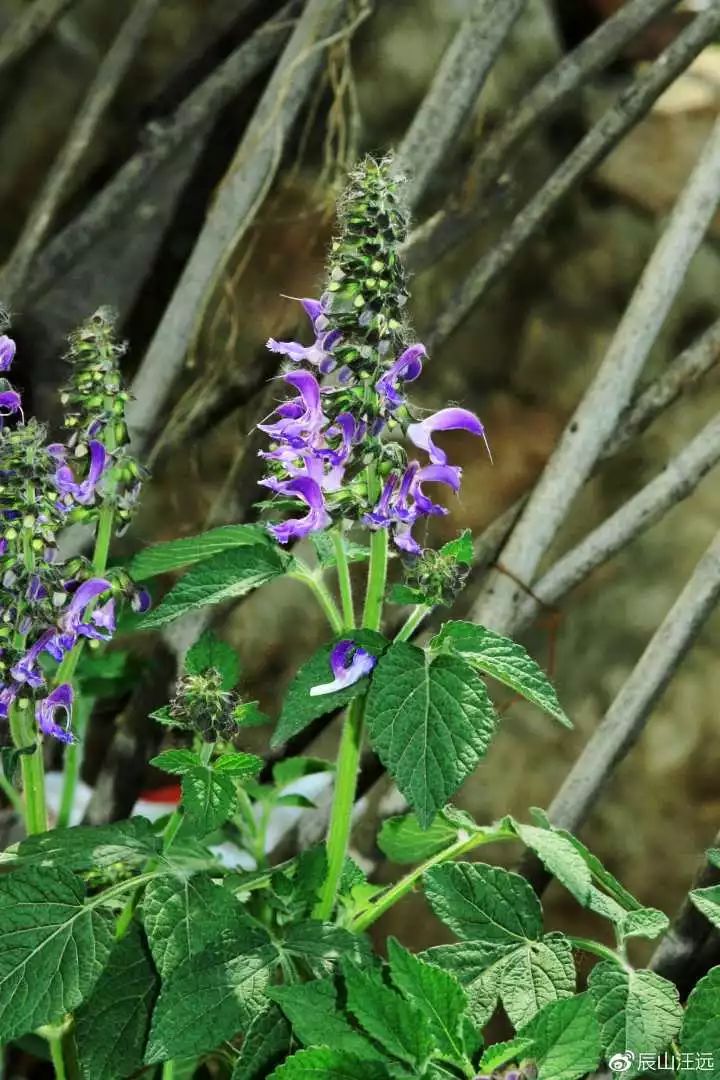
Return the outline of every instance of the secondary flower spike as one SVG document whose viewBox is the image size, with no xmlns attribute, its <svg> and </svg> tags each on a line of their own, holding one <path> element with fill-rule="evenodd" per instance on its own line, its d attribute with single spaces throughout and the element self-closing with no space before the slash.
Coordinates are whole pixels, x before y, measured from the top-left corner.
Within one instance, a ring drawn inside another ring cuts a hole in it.
<svg viewBox="0 0 720 1080">
<path fill-rule="evenodd" d="M 312 687 L 309 692 L 311 696 L 319 696 L 343 690 L 357 682 L 372 671 L 378 660 L 361 647 L 351 640 L 342 640 L 334 646 L 330 654 L 330 666 L 334 677 L 332 681 Z"/>
</svg>

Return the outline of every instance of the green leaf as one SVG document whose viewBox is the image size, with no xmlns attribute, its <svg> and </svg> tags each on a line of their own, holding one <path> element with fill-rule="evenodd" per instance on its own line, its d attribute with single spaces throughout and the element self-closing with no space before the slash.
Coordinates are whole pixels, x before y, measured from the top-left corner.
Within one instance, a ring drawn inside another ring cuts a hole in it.
<svg viewBox="0 0 720 1080">
<path fill-rule="evenodd" d="M 573 995 L 576 988 L 576 974 L 571 945 L 561 933 L 551 933 L 539 942 L 530 942 L 514 950 L 501 967 L 500 996 L 507 1015 L 515 1027 L 519 1028 L 530 1021 L 547 1004 Z"/>
<path fill-rule="evenodd" d="M 381 1063 L 370 1061 L 332 1049 L 322 1048 L 315 1048 L 300 1051 L 292 1056 L 271 1074 L 268 1080 L 389 1080 L 389 1074 Z"/>
<path fill-rule="evenodd" d="M 19 771 L 21 757 L 27 755 L 31 755 L 36 752 L 37 748 L 35 744 L 20 748 L 10 747 L 4 747 L 0 748 L 0 767 L 2 774 L 9 783 L 13 784 Z"/>
<path fill-rule="evenodd" d="M 489 963 L 529 941 L 538 941 L 542 933 L 542 910 L 538 898 L 526 880 L 517 874 L 482 863 L 461 863 L 446 863 L 432 868 L 424 876 L 426 895 L 436 915 L 460 938 L 472 940 L 473 944 L 484 951 Z"/>
<path fill-rule="evenodd" d="M 342 927 L 313 920 L 306 920 L 291 925 L 282 944 L 283 951 L 304 961 L 315 975 L 321 977 L 332 972 L 339 960 L 346 957 L 359 963 L 367 958 L 369 952 L 366 939 Z"/>
<path fill-rule="evenodd" d="M 417 605 L 424 604 L 430 600 L 428 596 L 421 588 L 413 587 L 401 583 L 397 583 L 392 586 L 387 597 L 387 601 L 392 604 L 403 605 Z"/>
<path fill-rule="evenodd" d="M 0 1041 L 5 1042 L 45 1025 L 59 1023 L 65 1015 L 78 1007 L 91 991 L 108 960 L 113 941 L 112 925 L 106 917 L 85 904 L 84 882 L 65 869 L 28 866 L 0 876 Z"/>
<path fill-rule="evenodd" d="M 521 1039 L 530 1039 L 534 1045 L 527 1055 L 537 1062 L 539 1068 L 537 1080 L 578 1080 L 597 1068 L 601 1053 L 599 1024 L 594 1011 L 592 999 L 587 992 L 546 1005 L 518 1034 Z"/>
<path fill-rule="evenodd" d="M 688 998 L 680 1039 L 681 1054 L 684 1055 L 678 1075 L 678 1080 L 710 1080 L 712 1070 L 716 1072 L 720 1058 L 720 967 L 714 967 L 706 976 L 699 981 Z"/>
<path fill-rule="evenodd" d="M 278 960 L 278 954 L 267 933 L 259 927 L 245 927 L 221 933 L 215 942 L 179 964 L 163 984 L 154 1012 L 145 1060 L 147 1064 L 209 1051 L 248 1028 L 265 1004 L 267 988 Z"/>
<path fill-rule="evenodd" d="M 236 1060 L 231 1080 L 261 1080 L 268 1075 L 268 1071 L 286 1056 L 290 1046 L 290 1025 L 280 1010 L 272 1004 L 254 1019 L 243 1041 L 239 1056 Z"/>
<path fill-rule="evenodd" d="M 503 966 L 507 956 L 512 954 L 502 953 L 498 959 L 497 954 L 489 953 L 484 945 L 471 941 L 463 941 L 458 943 L 431 947 L 424 955 L 428 960 L 454 975 L 465 991 L 468 999 L 470 1015 L 478 1028 L 484 1027 L 494 1013 L 497 1005 Z"/>
<path fill-rule="evenodd" d="M 17 857 L 25 865 L 32 864 L 44 867 L 60 866 L 67 870 L 76 871 L 103 869 L 116 863 L 124 863 L 129 866 L 142 864 L 160 851 L 162 841 L 154 834 L 150 822 L 140 816 L 128 820 L 101 826 L 77 826 L 56 829 L 26 838 L 17 846 Z"/>
<path fill-rule="evenodd" d="M 205 873 L 176 878 L 165 876 L 152 880 L 146 887 L 143 898 L 143 920 L 153 958 L 158 971 L 164 980 L 180 965 L 213 942 L 221 932 L 244 925 L 245 919 L 242 907 L 231 893 L 217 885 Z"/>
<path fill-rule="evenodd" d="M 427 1023 L 419 1009 L 384 984 L 379 974 L 372 970 L 362 970 L 351 962 L 344 961 L 342 966 L 347 992 L 347 1007 L 364 1029 L 391 1054 L 419 1070 L 423 1068 L 432 1049 L 432 1041 Z"/>
<path fill-rule="evenodd" d="M 532 1047 L 532 1040 L 515 1038 L 514 1039 L 494 1044 L 488 1047 L 484 1052 L 478 1065 L 478 1072 L 489 1074 L 512 1062 L 517 1062 L 525 1056 L 527 1051 Z"/>
<path fill-rule="evenodd" d="M 284 787 L 297 780 L 304 777 L 334 770 L 334 765 L 327 760 L 311 757 L 298 756 L 289 758 L 276 763 L 273 769 L 273 780 L 278 787 Z"/>
<path fill-rule="evenodd" d="M 207 560 L 214 556 L 231 548 L 264 544 L 272 547 L 272 542 L 267 532 L 261 525 L 229 525 L 212 529 L 200 535 L 178 539 L 149 546 L 134 556 L 130 563 L 129 572 L 134 581 L 141 581 L 201 560 Z"/>
<path fill-rule="evenodd" d="M 669 928 L 669 920 L 665 913 L 655 908 L 639 908 L 626 913 L 616 926 L 622 940 L 631 937 L 645 937 L 652 939 L 657 937 Z"/>
<path fill-rule="evenodd" d="M 414 810 L 422 827 L 429 825 L 434 814 L 442 808 L 484 755 L 494 733 L 497 719 L 483 681 L 464 660 L 448 655 L 432 658 L 419 648 L 406 643 L 395 643 L 380 659 L 374 672 L 366 705 L 366 720 L 370 743 Z"/>
<path fill-rule="evenodd" d="M 192 675 L 201 675 L 211 668 L 219 672 L 222 678 L 221 687 L 225 692 L 233 689 L 237 683 L 240 672 L 240 665 L 238 656 L 235 650 L 227 643 L 218 638 L 211 630 L 206 630 L 188 651 L 185 657 L 184 666 L 186 673 Z"/>
<path fill-rule="evenodd" d="M 315 549 L 319 565 L 323 568 L 331 568 L 337 566 L 337 559 L 332 536 L 327 532 L 311 534 L 310 538 Z M 369 547 L 352 542 L 343 535 L 343 546 L 346 558 L 349 563 L 368 561 L 370 554 Z"/>
<path fill-rule="evenodd" d="M 394 938 L 389 938 L 388 957 L 392 980 L 397 988 L 425 1017 L 437 1048 L 444 1057 L 462 1063 L 465 1056 L 462 1034 L 462 1023 L 467 1004 L 467 996 L 457 980 L 446 971 L 412 954 L 401 946 Z"/>
<path fill-rule="evenodd" d="M 239 727 L 249 727 L 262 726 L 270 723 L 269 717 L 260 710 L 257 701 L 239 703 L 233 713 L 233 718 Z"/>
<path fill-rule="evenodd" d="M 241 780 L 256 776 L 261 770 L 264 764 L 263 760 L 256 755 L 239 752 L 228 752 L 213 761 L 212 768 L 216 774 L 232 777 L 237 780 Z"/>
<path fill-rule="evenodd" d="M 158 988 L 158 980 L 141 929 L 137 923 L 131 923 L 126 933 L 113 947 L 108 965 L 98 980 L 90 996 L 75 1014 L 75 1038 L 82 1075 L 89 1080 L 116 1080 L 133 1075 L 141 1068 L 153 1005 Z"/>
<path fill-rule="evenodd" d="M 347 632 L 321 648 L 301 667 L 289 687 L 279 721 L 271 742 L 271 746 L 278 746 L 303 730 L 314 720 L 321 716 L 340 708 L 357 696 L 366 692 L 369 681 L 368 675 L 341 691 L 315 696 L 310 696 L 310 689 L 331 681 L 330 654 L 337 641 L 351 639 L 375 656 L 379 656 L 387 646 L 387 640 L 373 631 L 361 630 Z"/>
<path fill-rule="evenodd" d="M 204 767 L 199 755 L 190 749 L 172 749 L 163 752 L 151 759 L 149 764 L 167 773 L 175 775 L 183 775 L 199 767 Z"/>
<path fill-rule="evenodd" d="M 447 622 L 431 643 L 431 648 L 449 650 L 458 653 L 474 663 L 482 670 L 540 708 L 565 726 L 571 728 L 572 724 L 560 705 L 554 688 L 542 669 L 519 644 L 480 625 L 461 621 Z"/>
<path fill-rule="evenodd" d="M 602 1048 L 606 1058 L 611 1059 L 613 1055 L 628 1052 L 637 1058 L 639 1054 L 656 1055 L 665 1049 L 680 1029 L 683 1016 L 677 989 L 673 984 L 650 971 L 644 970 L 627 971 L 611 961 L 604 961 L 594 967 L 589 977 L 588 986 L 595 1003 L 596 1014 L 601 1027 Z M 636 1068 L 621 1071 L 629 1077 L 636 1076 L 644 1070 Z"/>
<path fill-rule="evenodd" d="M 335 1051 L 352 1054 L 365 1059 L 380 1059 L 380 1055 L 367 1038 L 353 1028 L 338 1007 L 337 992 L 331 980 L 324 979 L 300 984 L 274 987 L 269 990 L 269 997 L 278 1003 L 290 1021 L 295 1035 L 306 1046 L 331 1046 Z"/>
<path fill-rule="evenodd" d="M 456 538 L 442 545 L 440 549 L 440 554 L 454 558 L 457 562 L 467 565 L 471 565 L 474 560 L 474 549 L 471 529 L 466 529 Z"/>
<path fill-rule="evenodd" d="M 288 567 L 288 558 L 280 550 L 262 543 L 224 551 L 212 558 L 193 567 L 176 583 L 157 608 L 145 615 L 139 629 L 150 629 L 165 625 L 191 610 L 241 597 L 256 588 L 285 573 Z"/>
<path fill-rule="evenodd" d="M 203 837 L 227 821 L 233 812 L 236 804 L 236 792 L 232 777 L 203 766 L 186 772 L 182 781 L 182 805 L 186 815 L 198 836 Z"/>
<path fill-rule="evenodd" d="M 428 827 L 423 830 L 415 814 L 389 818 L 384 821 L 377 838 L 379 848 L 387 858 L 396 863 L 409 863 L 420 862 L 444 850 L 459 839 L 461 832 L 470 835 L 477 831 L 476 825 L 469 816 L 453 808 L 446 808 L 434 816 Z"/>
<path fill-rule="evenodd" d="M 692 902 L 714 926 L 720 928 L 720 884 L 708 887 L 692 890 L 689 895 Z"/>
</svg>

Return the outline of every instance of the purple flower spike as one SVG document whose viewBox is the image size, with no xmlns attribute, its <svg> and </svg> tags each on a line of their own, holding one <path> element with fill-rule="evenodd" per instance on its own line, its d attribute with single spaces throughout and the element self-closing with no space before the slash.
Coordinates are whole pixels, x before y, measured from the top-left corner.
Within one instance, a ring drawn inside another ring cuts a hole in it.
<svg viewBox="0 0 720 1080">
<path fill-rule="evenodd" d="M 319 484 L 308 476 L 299 476 L 277 487 L 278 492 L 284 495 L 294 495 L 308 505 L 309 511 L 305 517 L 290 519 L 279 524 L 268 526 L 269 531 L 279 543 L 285 544 L 294 539 L 299 539 L 313 532 L 322 530 L 332 522 L 325 506 L 323 494 Z"/>
<path fill-rule="evenodd" d="M 60 620 L 61 629 L 71 634 L 79 632 L 83 621 L 85 610 L 90 602 L 111 588 L 111 583 L 107 579 L 99 578 L 93 578 L 80 585 L 73 595 L 70 603 Z"/>
<path fill-rule="evenodd" d="M 62 495 L 71 495 L 75 501 L 83 505 L 91 502 L 95 495 L 97 486 L 109 463 L 110 459 L 102 443 L 93 439 L 88 443 L 90 460 L 86 478 L 80 483 L 76 482 L 73 472 L 70 466 L 64 463 L 59 466 L 55 473 L 55 484 Z M 64 453 L 64 448 L 58 448 L 56 443 L 52 445 L 51 452 L 57 458 Z"/>
<path fill-rule="evenodd" d="M 456 407 L 448 407 L 433 414 L 421 422 L 409 425 L 407 429 L 407 435 L 414 445 L 428 453 L 433 464 L 444 466 L 447 462 L 447 456 L 444 451 L 433 442 L 433 434 L 437 431 L 464 430 L 483 439 L 490 455 L 484 427 L 478 418 L 468 410 Z"/>
<path fill-rule="evenodd" d="M 405 400 L 398 390 L 399 381 L 410 382 L 418 378 L 422 371 L 422 362 L 421 357 L 426 356 L 425 347 L 421 344 L 416 344 L 407 348 L 394 362 L 388 370 L 376 383 L 376 389 L 391 409 L 397 409 Z"/>
<path fill-rule="evenodd" d="M 73 692 L 71 685 L 65 683 L 58 686 L 48 697 L 37 703 L 36 708 L 36 719 L 40 730 L 45 734 L 53 737 L 64 743 L 70 743 L 75 740 L 70 728 L 72 716 Z M 58 709 L 65 710 L 65 726 L 62 727 L 56 723 L 55 716 Z"/>
<path fill-rule="evenodd" d="M 372 671 L 378 660 L 351 640 L 343 640 L 334 646 L 330 654 L 330 666 L 334 677 L 331 682 L 312 687 L 309 692 L 311 696 L 319 696 L 345 689 L 357 682 Z"/>
<path fill-rule="evenodd" d="M 0 372 L 4 372 L 9 370 L 15 357 L 16 347 L 16 342 L 5 334 L 0 337 Z"/>
</svg>

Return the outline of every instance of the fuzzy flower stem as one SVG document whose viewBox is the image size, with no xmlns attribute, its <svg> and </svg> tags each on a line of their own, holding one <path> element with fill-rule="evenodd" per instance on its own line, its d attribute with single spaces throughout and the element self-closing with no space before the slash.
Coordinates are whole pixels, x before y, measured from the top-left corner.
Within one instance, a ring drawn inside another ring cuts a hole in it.
<svg viewBox="0 0 720 1080">
<path fill-rule="evenodd" d="M 10 729 L 13 742 L 18 750 L 34 745 L 34 752 L 21 755 L 20 759 L 24 798 L 26 833 L 30 835 L 47 831 L 47 820 L 45 800 L 45 783 L 42 753 L 42 742 L 34 727 L 29 709 L 16 704 L 10 709 Z"/>
<path fill-rule="evenodd" d="M 296 559 L 298 564 L 297 569 L 287 575 L 293 577 L 307 586 L 313 593 L 334 632 L 338 634 L 343 631 L 343 618 L 332 597 L 319 574 L 314 573 L 308 566 Z"/>
<path fill-rule="evenodd" d="M 335 790 L 327 841 L 327 875 L 315 914 L 322 920 L 327 920 L 332 913 L 348 847 L 364 731 L 365 695 L 351 702 L 345 721 L 338 754 Z M 388 533 L 386 529 L 379 529 L 371 535 L 370 560 L 362 624 L 363 628 L 378 631 L 381 624 L 388 563 Z M 368 468 L 368 491 L 375 494 L 379 486 L 375 471 Z"/>
<path fill-rule="evenodd" d="M 423 621 L 433 610 L 432 606 L 420 604 L 414 608 L 402 626 L 396 634 L 394 640 L 398 642 L 408 641 L 413 635 Z"/>
<path fill-rule="evenodd" d="M 353 598 L 352 584 L 348 562 L 343 541 L 342 527 L 338 527 L 332 534 L 337 564 L 338 584 L 340 592 L 341 602 L 344 624 L 344 629 L 352 629 L 355 625 L 355 616 Z"/>
</svg>

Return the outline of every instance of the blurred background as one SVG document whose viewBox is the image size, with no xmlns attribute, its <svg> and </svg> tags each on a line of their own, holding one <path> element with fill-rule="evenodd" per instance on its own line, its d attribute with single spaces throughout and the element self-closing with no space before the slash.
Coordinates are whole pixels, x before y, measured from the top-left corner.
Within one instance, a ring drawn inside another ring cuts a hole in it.
<svg viewBox="0 0 720 1080">
<path fill-rule="evenodd" d="M 27 268 L 17 262 L 17 245 L 107 53 L 133 5 L 129 0 L 66 0 L 58 17 L 12 62 L 2 63 L 2 36 L 31 5 L 29 0 L 0 0 L 0 243 L 6 264 L 5 291 L 21 360 L 15 367 L 30 408 L 54 425 L 66 333 L 102 303 L 117 308 L 131 378 L 152 340 L 262 92 L 282 41 L 246 83 L 211 110 L 124 201 L 90 229 L 88 211 L 128 161 L 160 144 L 177 110 L 239 46 L 253 38 L 279 10 L 286 22 L 303 6 L 263 0 L 160 0 L 128 68 L 88 140 Z M 125 556 L 148 542 L 196 533 L 211 523 L 251 519 L 257 464 L 250 431 L 272 400 L 261 386 L 276 368 L 263 342 L 295 333 L 295 308 L 283 295 L 316 295 L 322 281 L 324 252 L 333 232 L 333 204 L 348 168 L 359 153 L 385 154 L 400 142 L 473 0 L 371 0 L 350 4 L 241 238 L 228 235 L 223 264 L 192 321 L 180 373 L 145 450 L 152 472 L 138 517 L 116 552 Z M 494 465 L 471 440 L 455 440 L 452 454 L 465 468 L 463 494 L 436 535 L 446 540 L 466 526 L 478 533 L 534 481 L 608 345 L 669 212 L 720 110 L 720 46 L 710 42 L 613 151 L 576 186 L 452 335 L 432 354 L 414 395 L 424 407 L 454 401 L 478 412 L 488 429 Z M 526 705 L 502 697 L 504 722 L 486 761 L 456 800 L 481 822 L 547 804 L 681 588 L 720 522 L 720 489 L 712 472 L 695 492 L 532 627 L 524 643 L 551 674 L 577 730 L 568 734 Z M 720 619 L 709 622 L 586 826 L 582 838 L 641 900 L 672 914 L 686 891 L 697 861 L 720 827 Z M 705 3 L 665 3 L 663 12 L 548 119 L 534 127 L 510 157 L 479 209 L 442 254 L 413 265 L 412 316 L 419 338 L 427 336 L 465 275 L 598 117 L 679 35 Z M 500 52 L 471 116 L 433 176 L 414 215 L 418 224 L 462 205 L 472 186 L 474 157 L 542 75 L 622 8 L 622 0 L 530 0 Z M 282 582 L 223 612 L 218 630 L 240 650 L 248 691 L 272 717 L 295 668 L 326 635 L 301 588 Z M 713 370 L 639 440 L 601 469 L 581 494 L 551 556 L 570 546 L 650 479 L 720 407 L 720 377 Z M 146 635 L 133 640 L 133 686 L 103 702 L 92 723 L 83 777 L 92 785 L 102 773 L 117 725 L 130 725 L 146 761 L 161 733 L 148 733 L 147 710 L 166 701 L 173 672 L 171 649 Z M 695 259 L 644 375 L 650 380 L 720 315 L 720 216 Z M 433 944 L 441 932 L 419 900 L 415 911 L 403 907 L 385 927 L 416 947 Z M 588 918 L 554 885 L 548 894 L 548 923 L 582 933 Z M 370 828 L 357 829 L 357 852 L 371 859 L 375 852 Z M 312 753 L 333 754 L 333 728 L 317 737 Z M 267 746 L 267 732 L 260 731 L 252 749 Z M 143 772 L 140 789 L 157 781 Z"/>
</svg>

